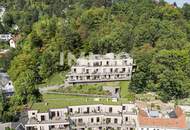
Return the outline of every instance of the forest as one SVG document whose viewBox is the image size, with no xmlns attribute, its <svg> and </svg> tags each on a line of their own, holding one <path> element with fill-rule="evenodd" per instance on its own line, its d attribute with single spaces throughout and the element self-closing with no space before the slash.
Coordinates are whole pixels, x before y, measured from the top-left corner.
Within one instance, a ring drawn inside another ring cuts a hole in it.
<svg viewBox="0 0 190 130">
<path fill-rule="evenodd" d="M 54 0 L 1 0 L 0 4 L 6 8 L 6 13 L 0 26 L 0 33 L 11 33 L 22 36 L 17 45 L 17 49 L 12 49 L 11 53 L 8 57 L 0 59 L 0 68 L 4 68 L 8 73 L 14 83 L 16 91 L 13 97 L 8 102 L 3 101 L 2 106 L 0 106 L 0 120 L 6 121 L 15 120 L 18 111 L 31 102 L 39 102 L 43 99 L 36 86 L 55 73 L 69 70 L 67 62 L 67 55 L 69 51 L 78 56 L 84 51 L 86 55 L 91 52 L 98 54 L 126 52 L 130 53 L 134 59 L 137 66 L 136 72 L 133 75 L 129 87 L 132 92 L 139 93 L 154 92 L 159 95 L 160 99 L 165 102 L 186 98 L 189 96 L 190 92 L 190 5 L 186 4 L 181 8 L 169 4 L 161 0 L 157 2 L 153 0 Z M 60 53 L 64 51 L 64 66 L 60 66 Z M 12 29 L 16 24 L 20 28 L 17 30 Z"/>
</svg>

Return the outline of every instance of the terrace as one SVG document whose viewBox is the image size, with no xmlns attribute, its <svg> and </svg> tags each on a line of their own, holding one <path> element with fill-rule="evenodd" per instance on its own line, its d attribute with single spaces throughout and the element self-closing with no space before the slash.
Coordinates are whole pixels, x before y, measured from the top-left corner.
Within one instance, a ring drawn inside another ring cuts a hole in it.
<svg viewBox="0 0 190 130">
<path fill-rule="evenodd" d="M 148 110 L 150 109 L 142 110 L 144 109 L 139 109 L 138 116 L 138 120 L 141 127 L 153 126 L 154 127 L 160 127 L 173 128 L 182 129 L 186 128 L 186 122 L 185 115 L 180 107 L 177 107 L 173 110 L 165 110 L 167 111 L 161 110 Z"/>
</svg>

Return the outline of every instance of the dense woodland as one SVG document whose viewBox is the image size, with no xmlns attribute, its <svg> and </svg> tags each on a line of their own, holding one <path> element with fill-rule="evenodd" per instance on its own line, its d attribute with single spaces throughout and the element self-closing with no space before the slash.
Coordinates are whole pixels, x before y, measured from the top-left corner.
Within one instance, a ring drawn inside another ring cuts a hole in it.
<svg viewBox="0 0 190 130">
<path fill-rule="evenodd" d="M 109 0 L 1 0 L 1 5 L 7 8 L 3 21 L 0 25 L 0 33 L 10 32 L 22 36 L 16 50 L 13 49 L 11 54 L 7 58 L 1 59 L 1 67 L 5 68 L 14 82 L 16 93 L 7 103 L 3 103 L 3 107 L 0 107 L 0 117 L 5 121 L 14 120 L 13 116 L 25 105 L 30 102 L 37 102 L 43 100 L 36 85 L 42 82 L 54 73 L 68 70 L 67 61 L 64 66 L 59 66 L 60 52 L 64 52 L 66 62 L 67 53 L 71 52 L 77 56 L 82 52 L 88 53 L 90 52 L 102 54 L 109 52 L 119 53 L 120 52 L 128 52 L 133 56 L 137 65 L 137 69 L 133 76 L 129 86 L 132 91 L 136 93 L 154 92 L 158 94 L 161 100 L 166 101 L 175 100 L 185 98 L 190 94 L 190 5 L 186 4 L 181 8 L 177 8 L 162 1 L 158 3 L 151 0 L 114 0 L 113 3 Z M 15 31 L 12 27 L 18 24 L 19 30 Z"/>
</svg>

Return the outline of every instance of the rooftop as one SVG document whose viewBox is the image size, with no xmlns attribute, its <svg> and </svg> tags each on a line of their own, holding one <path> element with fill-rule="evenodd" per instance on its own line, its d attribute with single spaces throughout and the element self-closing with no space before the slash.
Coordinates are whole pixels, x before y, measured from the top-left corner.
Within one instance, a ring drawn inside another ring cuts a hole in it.
<svg viewBox="0 0 190 130">
<path fill-rule="evenodd" d="M 169 110 L 157 110 L 143 109 L 139 109 L 138 116 L 139 125 L 144 127 L 149 126 L 159 127 L 174 128 L 182 129 L 186 128 L 186 120 L 185 115 L 180 107 L 176 107 L 176 108 Z"/>
<path fill-rule="evenodd" d="M 126 59 L 131 58 L 129 54 L 127 53 L 113 54 L 115 53 L 108 53 L 104 55 L 96 54 L 90 54 L 89 56 L 85 57 L 81 57 L 78 59 L 83 60 L 97 60 L 112 59 Z"/>
</svg>

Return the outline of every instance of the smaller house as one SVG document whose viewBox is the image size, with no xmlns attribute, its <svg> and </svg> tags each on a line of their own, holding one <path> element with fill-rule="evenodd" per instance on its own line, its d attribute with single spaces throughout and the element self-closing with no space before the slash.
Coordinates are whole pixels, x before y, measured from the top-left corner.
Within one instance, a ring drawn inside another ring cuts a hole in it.
<svg viewBox="0 0 190 130">
<path fill-rule="evenodd" d="M 11 48 L 16 48 L 16 42 L 12 37 L 9 42 Z"/>
<path fill-rule="evenodd" d="M 0 34 L 0 40 L 4 41 L 8 41 L 12 38 L 12 34 L 8 33 L 10 34 Z"/>
<path fill-rule="evenodd" d="M 15 35 L 9 40 L 9 44 L 11 48 L 16 48 L 17 45 L 16 44 L 19 40 L 21 38 L 20 35 Z"/>
<path fill-rule="evenodd" d="M 12 83 L 12 82 L 9 77 L 6 73 L 1 73 L 0 71 L 0 89 L 4 91 L 3 92 L 6 96 L 7 97 L 12 96 L 14 92 L 14 87 Z"/>
</svg>

